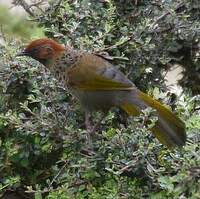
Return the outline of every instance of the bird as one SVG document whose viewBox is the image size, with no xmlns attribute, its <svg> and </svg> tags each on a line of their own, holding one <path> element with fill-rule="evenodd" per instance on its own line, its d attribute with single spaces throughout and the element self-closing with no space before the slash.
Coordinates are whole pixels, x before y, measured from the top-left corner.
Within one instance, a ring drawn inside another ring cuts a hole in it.
<svg viewBox="0 0 200 199">
<path fill-rule="evenodd" d="M 50 70 L 56 79 L 62 83 L 64 87 L 68 88 L 72 95 L 76 97 L 85 111 L 85 116 L 86 128 L 91 129 L 90 117 L 92 112 L 101 111 L 107 113 L 110 108 L 117 107 L 125 111 L 130 116 L 138 116 L 145 109 L 149 107 L 153 108 L 155 111 L 155 116 L 158 118 L 154 126 L 150 129 L 153 134 L 161 143 L 169 148 L 180 147 L 184 146 L 186 142 L 186 130 L 184 122 L 169 109 L 164 105 L 138 89 L 132 81 L 128 79 L 125 75 L 112 64 L 101 56 L 96 55 L 95 53 L 91 53 L 74 49 L 72 47 L 63 45 L 54 40 L 47 38 L 42 38 L 31 41 L 24 50 L 17 54 L 17 56 L 28 56 L 38 61 Z"/>
</svg>

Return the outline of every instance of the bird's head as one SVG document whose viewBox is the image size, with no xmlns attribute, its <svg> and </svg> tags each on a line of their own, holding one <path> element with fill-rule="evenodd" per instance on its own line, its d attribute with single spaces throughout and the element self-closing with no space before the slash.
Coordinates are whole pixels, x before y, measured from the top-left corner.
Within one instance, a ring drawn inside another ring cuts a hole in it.
<svg viewBox="0 0 200 199">
<path fill-rule="evenodd" d="M 45 65 L 47 65 L 49 61 L 50 61 L 58 57 L 65 49 L 63 45 L 61 45 L 55 41 L 50 39 L 44 38 L 42 39 L 38 39 L 31 42 L 23 51 L 16 55 L 19 56 L 29 56 Z"/>
</svg>

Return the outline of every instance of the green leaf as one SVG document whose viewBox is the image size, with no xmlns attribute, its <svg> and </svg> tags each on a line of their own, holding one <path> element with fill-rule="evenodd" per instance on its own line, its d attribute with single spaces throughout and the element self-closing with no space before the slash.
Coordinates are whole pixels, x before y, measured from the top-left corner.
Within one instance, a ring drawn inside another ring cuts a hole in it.
<svg viewBox="0 0 200 199">
<path fill-rule="evenodd" d="M 41 192 L 36 192 L 34 195 L 35 199 L 42 199 L 42 195 Z"/>
</svg>

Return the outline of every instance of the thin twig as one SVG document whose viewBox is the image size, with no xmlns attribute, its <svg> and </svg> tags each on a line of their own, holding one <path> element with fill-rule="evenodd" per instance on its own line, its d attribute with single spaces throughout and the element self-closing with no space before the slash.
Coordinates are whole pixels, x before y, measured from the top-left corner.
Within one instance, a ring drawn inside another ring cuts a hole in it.
<svg viewBox="0 0 200 199">
<path fill-rule="evenodd" d="M 58 177 L 67 165 L 68 163 L 67 161 L 61 168 L 56 175 L 52 180 L 49 185 L 48 188 L 49 189 L 51 189 L 51 187 L 53 183 Z"/>
<path fill-rule="evenodd" d="M 167 12 L 163 14 L 155 20 L 156 21 L 152 24 L 152 28 L 153 27 L 161 20 L 171 13 L 169 10 Z M 185 5 L 184 4 L 183 2 L 182 2 L 181 2 L 176 6 L 177 7 L 173 10 L 176 11 Z"/>
<path fill-rule="evenodd" d="M 114 44 L 114 45 L 103 48 L 97 51 L 95 51 L 95 53 L 99 53 L 99 52 L 111 50 L 123 45 L 132 40 L 133 40 L 133 37 L 129 37 L 128 39 L 123 42 L 118 44 Z"/>
<path fill-rule="evenodd" d="M 46 188 L 42 190 L 28 190 L 24 192 L 28 193 L 42 193 L 40 194 L 48 193 L 53 191 L 64 190 L 69 189 L 73 187 L 77 187 L 88 183 L 87 181 L 83 181 L 83 180 L 76 183 L 73 183 L 73 184 L 67 187 L 59 187 L 54 189 L 50 188 L 51 189 Z"/>
<path fill-rule="evenodd" d="M 35 3 L 30 4 L 29 6 L 30 8 L 33 7 L 37 7 L 43 3 L 44 3 L 44 0 L 41 0 Z"/>
<path fill-rule="evenodd" d="M 35 15 L 30 8 L 30 5 L 24 0 L 15 0 L 11 3 L 17 6 L 18 5 L 20 5 L 22 8 L 23 6 L 23 8 L 30 16 L 35 17 Z"/>
</svg>

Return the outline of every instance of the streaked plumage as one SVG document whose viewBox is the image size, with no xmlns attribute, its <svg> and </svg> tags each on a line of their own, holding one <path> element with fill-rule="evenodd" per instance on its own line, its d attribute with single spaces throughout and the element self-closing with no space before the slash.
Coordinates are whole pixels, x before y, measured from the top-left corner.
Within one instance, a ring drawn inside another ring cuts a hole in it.
<svg viewBox="0 0 200 199">
<path fill-rule="evenodd" d="M 158 116 L 158 120 L 152 130 L 153 134 L 159 139 L 159 141 L 169 147 L 180 146 L 184 145 L 186 140 L 185 125 L 179 118 L 163 105 L 137 89 L 135 85 L 122 73 L 110 63 L 106 60 L 96 55 L 88 53 L 76 51 L 68 47 L 64 47 L 53 40 L 47 39 L 39 39 L 41 40 L 36 40 L 30 43 L 22 54 L 29 56 L 39 61 L 48 68 L 53 73 L 55 77 L 71 90 L 72 94 L 76 96 L 80 101 L 85 110 L 90 112 L 98 110 L 106 111 L 110 108 L 114 106 L 121 108 L 130 115 L 138 115 L 142 109 L 150 106 L 156 110 L 156 115 Z"/>
</svg>

